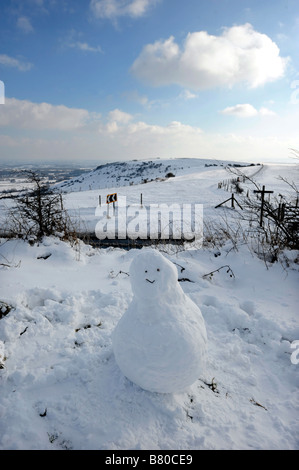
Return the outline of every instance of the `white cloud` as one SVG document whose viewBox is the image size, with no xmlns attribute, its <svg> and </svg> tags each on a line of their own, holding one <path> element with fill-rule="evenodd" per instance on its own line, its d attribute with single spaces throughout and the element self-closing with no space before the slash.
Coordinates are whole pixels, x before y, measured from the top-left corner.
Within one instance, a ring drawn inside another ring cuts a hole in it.
<svg viewBox="0 0 299 470">
<path fill-rule="evenodd" d="M 115 19 L 122 16 L 127 16 L 131 17 L 136 18 L 140 17 L 146 14 L 150 7 L 154 6 L 159 0 L 91 0 L 90 5 L 91 10 L 94 15 L 98 18 L 102 18 Z"/>
<path fill-rule="evenodd" d="M 135 121 L 134 116 L 118 109 L 109 112 L 107 118 L 109 122 L 105 125 L 101 124 L 99 127 L 99 132 L 103 134 L 107 133 L 110 134 L 114 134 L 118 133 L 119 137 L 126 138 L 126 136 L 135 135 L 160 136 L 171 136 L 176 137 L 185 135 L 188 136 L 201 134 L 202 130 L 199 128 L 186 125 L 178 121 L 173 121 L 166 126 L 152 125 L 142 121 Z"/>
<path fill-rule="evenodd" d="M 185 100 L 187 100 L 194 99 L 198 97 L 199 96 L 195 94 L 186 89 L 184 90 L 180 93 L 179 97 Z"/>
<path fill-rule="evenodd" d="M 264 136 L 215 133 L 208 134 L 198 131 L 191 127 L 181 124 L 181 132 L 175 132 L 175 126 L 157 126 L 141 123 L 130 123 L 128 127 L 120 128 L 113 134 L 109 134 L 107 130 L 97 133 L 74 132 L 70 134 L 61 134 L 61 138 L 41 138 L 40 133 L 26 138 L 21 135 L 9 136 L 0 136 L 0 142 L 2 153 L 6 158 L 30 160 L 36 159 L 40 160 L 42 155 L 44 161 L 48 160 L 69 160 L 73 161 L 87 159 L 100 161 L 108 159 L 116 161 L 138 158 L 151 159 L 157 156 L 162 158 L 187 157 L 210 158 L 252 162 L 273 162 L 278 161 L 293 162 L 290 148 L 298 148 L 298 139 L 296 135 L 278 137 L 274 135 Z"/>
<path fill-rule="evenodd" d="M 46 103 L 35 103 L 24 100 L 18 100 L 14 98 L 7 98 L 5 101 L 5 105 L 0 107 L 0 127 L 11 127 L 25 129 L 32 129 L 36 130 L 43 129 L 70 130 L 78 129 L 83 127 L 93 120 L 98 118 L 98 116 L 91 115 L 87 110 L 71 108 L 61 105 L 56 106 Z"/>
<path fill-rule="evenodd" d="M 111 115 L 106 116 L 109 126 L 103 124 L 100 128 L 97 123 L 83 127 L 84 132 L 78 132 L 78 128 L 64 132 L 41 133 L 38 126 L 35 133 L 31 128 L 26 134 L 24 130 L 18 134 L 18 129 L 11 135 L 0 135 L 0 144 L 2 153 L 6 158 L 17 159 L 40 159 L 42 154 L 43 159 L 61 159 L 80 160 L 87 159 L 100 161 L 101 159 L 122 160 L 137 158 L 151 158 L 158 156 L 162 158 L 185 157 L 212 158 L 254 162 L 273 161 L 286 161 L 291 158 L 290 148 L 298 148 L 298 111 L 287 119 L 287 127 L 285 123 L 285 117 L 277 117 L 273 126 L 260 122 L 249 130 L 229 134 L 220 132 L 207 133 L 198 128 L 175 121 L 167 125 L 156 125 L 141 121 L 135 121 L 134 117 L 126 123 L 121 123 L 109 120 Z"/>
<path fill-rule="evenodd" d="M 108 134 L 112 134 L 116 133 L 119 129 L 118 123 L 115 121 L 111 121 L 107 123 L 106 127 L 100 126 L 99 131 L 99 132 L 103 132 L 107 131 Z"/>
<path fill-rule="evenodd" d="M 184 124 L 178 121 L 173 121 L 165 126 L 151 124 L 141 121 L 136 121 L 134 116 L 118 109 L 116 109 L 109 112 L 107 116 L 107 124 L 99 123 L 98 131 L 103 137 L 112 136 L 115 141 L 122 142 L 123 145 L 133 145 L 134 141 L 138 147 L 143 139 L 151 148 L 153 143 L 152 138 L 157 139 L 156 144 L 160 140 L 171 138 L 174 142 L 180 140 L 184 141 L 188 139 L 201 134 L 202 130 L 199 128 Z"/>
<path fill-rule="evenodd" d="M 120 123 L 125 124 L 132 120 L 133 118 L 134 117 L 130 114 L 125 112 L 118 109 L 116 109 L 114 110 L 109 112 L 109 119 L 110 121 L 114 121 Z"/>
<path fill-rule="evenodd" d="M 29 33 L 34 31 L 33 27 L 30 21 L 27 17 L 23 16 L 21 17 L 19 17 L 17 21 L 17 26 L 21 31 L 25 33 Z"/>
<path fill-rule="evenodd" d="M 202 134 L 202 130 L 199 128 L 184 124 L 178 121 L 173 121 L 166 126 L 154 125 L 150 125 L 144 122 L 140 121 L 140 122 L 133 123 L 128 126 L 128 134 L 133 135 L 131 134 L 140 135 L 141 132 L 144 136 L 145 132 L 148 136 L 163 137 L 171 137 L 174 139 L 179 139 L 197 136 Z"/>
<path fill-rule="evenodd" d="M 62 46 L 62 47 L 78 49 L 79 50 L 89 52 L 103 53 L 101 46 L 97 45 L 98 46 L 93 46 L 84 41 L 81 40 L 82 36 L 82 33 L 73 29 L 71 30 L 70 30 L 66 38 L 60 41 Z"/>
<path fill-rule="evenodd" d="M 103 51 L 101 47 L 102 46 L 92 46 L 90 45 L 86 42 L 77 41 L 69 44 L 69 47 L 76 48 L 83 51 L 94 52 L 98 52 L 102 53 Z"/>
<path fill-rule="evenodd" d="M 277 114 L 273 111 L 265 107 L 261 107 L 259 111 L 259 113 L 263 116 L 276 116 Z"/>
<path fill-rule="evenodd" d="M 108 125 L 100 127 L 99 131 L 102 156 L 110 155 L 112 159 L 152 158 L 157 155 L 163 158 L 180 157 L 184 156 L 189 157 L 224 159 L 241 161 L 282 161 L 290 156 L 288 149 L 293 147 L 298 140 L 295 124 L 294 129 L 285 135 L 278 136 L 276 128 L 272 131 L 266 124 L 244 134 L 240 133 L 226 133 L 220 132 L 208 133 L 204 132 L 199 128 L 175 121 L 165 125 L 150 124 L 143 121 L 137 121 L 133 119 L 126 124 L 120 125 L 115 121 L 111 121 Z M 261 132 L 258 131 L 262 127 Z"/>
<path fill-rule="evenodd" d="M 134 117 L 130 114 L 117 109 L 114 110 L 109 112 L 108 117 L 108 122 L 106 126 L 100 125 L 99 130 L 100 132 L 104 132 L 104 134 L 106 130 L 109 134 L 113 134 L 117 132 L 123 126 L 128 124 L 133 118 Z"/>
<path fill-rule="evenodd" d="M 283 76 L 289 59 L 281 57 L 278 46 L 266 35 L 255 31 L 250 24 L 246 24 L 229 28 L 224 28 L 223 33 L 219 36 L 210 35 L 204 31 L 189 33 L 182 48 L 176 43 L 173 35 L 165 40 L 146 45 L 131 67 L 132 72 L 139 78 L 152 85 L 157 86 L 172 84 L 177 84 L 194 90 L 207 89 L 215 87 L 231 87 L 238 83 L 246 83 L 249 87 L 254 88 L 271 81 L 277 80 Z"/>
<path fill-rule="evenodd" d="M 181 157 L 191 157 L 254 161 L 282 161 L 290 157 L 290 148 L 298 148 L 298 125 L 299 113 L 298 108 L 291 108 L 292 114 L 278 115 L 269 123 L 267 119 L 252 120 L 234 133 L 229 134 L 221 131 L 208 133 L 199 128 L 175 120 L 166 125 L 153 124 L 137 119 L 137 116 L 118 109 L 113 109 L 101 118 L 99 114 L 92 113 L 84 109 L 75 109 L 64 106 L 56 106 L 46 103 L 35 103 L 8 98 L 5 105 L 0 106 L 0 144 L 2 153 L 6 158 L 19 159 L 21 154 L 23 159 L 54 159 L 69 159 L 73 160 L 92 159 L 102 159 L 123 160 L 135 158 L 152 158 L 157 155 L 162 158 Z M 253 107 L 259 117 L 266 113 L 265 108 L 257 109 Z M 249 111 L 251 107 L 244 107 Z"/>
<path fill-rule="evenodd" d="M 238 104 L 234 106 L 228 107 L 221 111 L 222 114 L 238 116 L 237 117 L 245 118 L 252 117 L 260 115 L 265 116 L 274 116 L 277 114 L 265 107 L 261 107 L 259 111 L 253 106 L 251 104 L 245 103 L 247 104 Z"/>
<path fill-rule="evenodd" d="M 202 132 L 200 128 L 190 126 L 177 121 L 174 121 L 165 126 L 152 124 L 149 124 L 143 121 L 135 121 L 134 116 L 128 115 L 127 119 L 121 119 L 121 113 L 118 120 L 111 120 L 112 115 L 117 111 L 116 117 L 118 117 L 119 109 L 109 113 L 108 117 L 110 120 L 106 125 L 99 126 L 99 133 L 101 136 L 101 142 L 110 148 L 112 147 L 114 153 L 132 158 L 138 154 L 149 158 L 158 154 L 162 156 L 167 154 L 179 156 L 189 151 L 191 146 L 193 152 L 200 143 Z M 128 114 L 124 113 L 125 117 Z"/>
<path fill-rule="evenodd" d="M 21 60 L 11 57 L 5 54 L 0 54 L 0 65 L 6 66 L 9 67 L 14 67 L 21 71 L 27 71 L 31 69 L 32 68 L 32 64 L 28 62 L 25 62 Z"/>
<path fill-rule="evenodd" d="M 230 115 L 234 115 L 240 117 L 250 117 L 255 116 L 259 113 L 258 112 L 252 105 L 248 104 L 237 104 L 237 105 L 225 108 L 225 109 L 220 112 L 223 114 Z"/>
</svg>

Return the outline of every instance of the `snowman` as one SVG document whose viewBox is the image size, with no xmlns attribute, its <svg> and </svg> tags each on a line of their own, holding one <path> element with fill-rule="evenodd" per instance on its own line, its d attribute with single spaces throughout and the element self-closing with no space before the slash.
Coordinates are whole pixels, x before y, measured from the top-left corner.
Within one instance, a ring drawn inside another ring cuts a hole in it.
<svg viewBox="0 0 299 470">
<path fill-rule="evenodd" d="M 130 277 L 132 289 L 134 296 L 128 308 L 121 318 L 112 334 L 112 344 L 116 362 L 124 375 L 130 380 L 144 389 L 152 392 L 167 393 L 174 393 L 183 391 L 197 380 L 204 370 L 207 339 L 205 324 L 200 310 L 190 298 L 186 296 L 178 282 L 178 276 L 176 267 L 160 253 L 152 249 L 147 249 L 141 251 L 133 260 L 130 267 Z"/>
</svg>

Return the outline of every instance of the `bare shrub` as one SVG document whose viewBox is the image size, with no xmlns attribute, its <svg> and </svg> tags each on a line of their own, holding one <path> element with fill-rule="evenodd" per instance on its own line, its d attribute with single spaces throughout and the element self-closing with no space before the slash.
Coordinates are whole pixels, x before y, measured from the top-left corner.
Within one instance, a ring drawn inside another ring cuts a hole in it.
<svg viewBox="0 0 299 470">
<path fill-rule="evenodd" d="M 298 188 L 294 182 L 290 182 L 280 176 L 280 180 L 286 183 L 287 190 L 285 198 L 272 196 L 272 200 L 263 200 L 263 212 L 261 217 L 261 201 L 256 196 L 250 197 L 248 191 L 239 192 L 239 196 L 243 210 L 241 211 L 228 209 L 223 207 L 224 215 L 215 221 L 205 221 L 205 235 L 204 246 L 211 246 L 218 249 L 229 241 L 232 243 L 232 248 L 237 250 L 239 244 L 246 243 L 253 252 L 263 259 L 266 264 L 275 262 L 279 260 L 285 250 L 299 250 L 299 206 L 298 197 L 299 193 Z M 229 169 L 233 174 L 237 174 L 240 179 L 251 183 L 257 192 L 260 192 L 261 188 L 252 178 L 246 176 L 238 169 Z M 226 215 L 228 210 L 231 216 L 228 221 Z"/>
<path fill-rule="evenodd" d="M 55 235 L 62 239 L 71 241 L 76 239 L 76 233 L 72 223 L 68 214 L 64 208 L 62 194 L 50 190 L 42 181 L 41 176 L 32 171 L 26 171 L 27 181 L 31 184 L 32 189 L 15 198 L 15 205 L 9 210 L 6 225 L 6 232 L 13 236 L 22 237 L 34 241 L 39 241 L 45 236 Z"/>
</svg>

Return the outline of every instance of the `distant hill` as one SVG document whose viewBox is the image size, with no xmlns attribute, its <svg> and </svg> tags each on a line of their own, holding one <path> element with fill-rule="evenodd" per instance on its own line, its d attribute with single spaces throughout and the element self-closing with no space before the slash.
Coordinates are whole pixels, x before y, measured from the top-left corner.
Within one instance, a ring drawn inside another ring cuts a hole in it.
<svg viewBox="0 0 299 470">
<path fill-rule="evenodd" d="M 160 181 L 167 178 L 189 174 L 211 169 L 211 167 L 242 166 L 248 166 L 253 164 L 228 161 L 221 161 L 210 159 L 182 158 L 176 159 L 159 159 L 143 161 L 135 160 L 123 162 L 107 163 L 99 166 L 90 172 L 81 175 L 55 185 L 55 188 L 62 190 L 64 192 L 71 192 L 84 191 L 114 187 L 126 186 L 150 182 L 156 180 Z"/>
</svg>

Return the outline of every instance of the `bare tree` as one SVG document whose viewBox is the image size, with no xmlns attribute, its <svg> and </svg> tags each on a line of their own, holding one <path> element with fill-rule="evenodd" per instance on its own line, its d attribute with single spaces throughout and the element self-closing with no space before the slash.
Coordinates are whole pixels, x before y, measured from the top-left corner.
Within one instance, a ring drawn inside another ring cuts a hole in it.
<svg viewBox="0 0 299 470">
<path fill-rule="evenodd" d="M 65 238 L 69 238 L 71 231 L 72 233 L 70 219 L 65 209 L 64 211 L 62 194 L 51 191 L 45 183 L 40 175 L 33 171 L 26 171 L 27 181 L 34 187 L 29 191 L 15 199 L 16 202 L 15 207 L 10 210 L 8 223 L 10 232 L 27 237 L 32 237 L 39 240 L 44 236 L 59 235 Z"/>
</svg>

